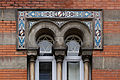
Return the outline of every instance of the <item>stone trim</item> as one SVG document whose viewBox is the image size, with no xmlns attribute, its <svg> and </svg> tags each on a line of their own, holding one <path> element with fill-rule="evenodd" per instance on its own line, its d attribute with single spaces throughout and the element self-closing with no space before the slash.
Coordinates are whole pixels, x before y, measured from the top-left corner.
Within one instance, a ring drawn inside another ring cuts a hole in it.
<svg viewBox="0 0 120 80">
<path fill-rule="evenodd" d="M 96 10 L 77 10 L 79 11 L 73 10 L 58 10 L 60 11 L 56 10 L 44 10 L 46 11 L 42 10 L 44 11 L 40 10 L 30 10 L 18 9 L 17 13 L 18 17 L 18 30 L 17 45 L 18 43 L 17 49 L 27 49 L 27 42 L 25 41 L 29 41 L 27 39 L 27 32 L 25 31 L 28 31 L 26 27 L 26 21 L 28 21 L 28 19 L 42 18 L 46 18 L 48 19 L 52 18 L 59 19 L 70 19 L 68 18 L 75 19 L 84 19 L 82 20 L 87 19 L 92 19 L 93 23 L 95 23 L 94 26 L 95 26 L 94 29 L 95 32 L 94 37 L 94 49 L 102 49 L 103 42 L 102 37 L 103 37 L 102 32 L 103 32 L 102 29 L 103 25 L 102 24 L 102 11 L 100 9 Z"/>
</svg>

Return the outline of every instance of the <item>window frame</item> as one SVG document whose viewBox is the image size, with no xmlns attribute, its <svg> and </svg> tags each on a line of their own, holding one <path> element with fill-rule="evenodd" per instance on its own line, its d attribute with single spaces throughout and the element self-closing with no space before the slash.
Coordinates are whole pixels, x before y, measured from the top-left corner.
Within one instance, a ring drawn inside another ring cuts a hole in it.
<svg viewBox="0 0 120 80">
<path fill-rule="evenodd" d="M 39 80 L 39 62 L 52 62 L 52 80 L 56 80 L 56 61 L 54 56 L 37 56 L 37 57 L 35 65 L 35 80 Z"/>
<path fill-rule="evenodd" d="M 62 67 L 63 65 L 62 74 L 62 80 L 67 80 L 67 62 L 79 62 L 80 64 L 80 70 L 79 68 L 80 72 L 80 80 L 84 80 L 84 66 L 81 56 L 65 56 L 64 61 L 63 59 L 63 63 Z"/>
</svg>

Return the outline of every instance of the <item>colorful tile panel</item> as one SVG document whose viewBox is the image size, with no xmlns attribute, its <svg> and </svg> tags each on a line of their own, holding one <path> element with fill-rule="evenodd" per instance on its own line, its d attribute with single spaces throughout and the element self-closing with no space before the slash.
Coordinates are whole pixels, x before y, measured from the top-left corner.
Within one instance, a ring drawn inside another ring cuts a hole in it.
<svg viewBox="0 0 120 80">
<path fill-rule="evenodd" d="M 32 17 L 37 18 L 39 17 L 44 18 L 93 18 L 93 12 L 91 11 L 26 11 L 26 18 L 34 18 Z"/>
<path fill-rule="evenodd" d="M 95 20 L 94 23 L 95 27 L 94 25 L 94 32 L 95 30 L 94 35 L 94 49 L 102 49 L 102 15 L 101 17 L 102 13 L 101 11 L 18 11 L 18 49 L 26 49 L 25 44 L 25 35 L 26 37 L 25 32 L 25 19 L 28 18 L 75 18 L 84 19 L 88 19 L 90 18 Z M 89 29 L 90 28 L 90 24 L 92 24 L 86 21 L 83 22 L 87 25 L 88 25 Z M 30 27 L 31 29 L 31 27 L 34 23 L 35 22 L 30 22 L 29 28 Z"/>
<path fill-rule="evenodd" d="M 24 49 L 25 47 L 25 12 L 23 11 L 19 11 L 18 15 L 19 13 L 18 20 L 18 47 L 17 45 L 18 49 Z"/>
</svg>

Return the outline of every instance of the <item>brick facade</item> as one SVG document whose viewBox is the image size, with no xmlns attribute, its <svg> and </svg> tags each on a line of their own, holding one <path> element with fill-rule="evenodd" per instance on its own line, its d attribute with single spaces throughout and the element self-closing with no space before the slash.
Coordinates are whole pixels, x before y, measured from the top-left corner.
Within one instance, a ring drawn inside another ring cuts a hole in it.
<svg viewBox="0 0 120 80">
<path fill-rule="evenodd" d="M 0 0 L 0 42 L 0 55 L 1 59 L 0 60 L 3 60 L 3 62 L 2 66 L 4 66 L 8 63 L 4 63 L 4 60 L 8 59 L 7 61 L 12 60 L 8 58 L 15 57 L 25 57 L 27 56 L 25 52 L 16 50 L 16 26 L 15 13 L 15 9 L 21 8 L 25 8 L 48 9 L 88 9 L 103 9 L 104 15 L 103 14 L 104 20 L 103 24 L 104 26 L 103 30 L 104 34 L 104 42 L 103 51 L 93 51 L 93 59 L 92 76 L 92 80 L 120 80 L 120 59 L 119 61 L 120 55 L 120 17 L 119 19 L 120 13 L 120 0 Z M 16 79 L 23 80 L 27 80 L 27 70 L 26 63 L 23 64 L 26 64 L 22 66 L 24 66 L 22 70 L 21 68 L 15 69 L 15 68 L 11 66 L 6 68 L 1 68 L 0 66 L 0 80 L 10 80 L 8 79 L 14 80 L 18 80 Z M 117 66 L 112 66 L 112 65 L 116 65 Z M 22 63 L 18 64 L 21 65 Z M 10 8 L 10 13 L 9 11 Z M 7 58 L 4 57 L 9 57 Z M 101 64 L 96 64 L 99 63 Z M 8 13 L 7 11 L 8 9 Z"/>
<path fill-rule="evenodd" d="M 98 8 L 103 9 L 120 9 L 120 1 L 118 0 L 1 0 L 0 4 L 0 8 L 67 8 L 82 9 L 89 9 L 87 8 L 92 9 L 100 9 Z"/>
</svg>

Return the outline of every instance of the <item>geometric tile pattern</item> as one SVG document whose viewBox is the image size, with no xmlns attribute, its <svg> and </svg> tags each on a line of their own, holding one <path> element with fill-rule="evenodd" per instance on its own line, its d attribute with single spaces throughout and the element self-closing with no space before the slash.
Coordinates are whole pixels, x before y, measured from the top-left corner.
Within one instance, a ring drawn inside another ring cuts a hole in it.
<svg viewBox="0 0 120 80">
<path fill-rule="evenodd" d="M 18 15 L 19 13 L 18 20 L 18 45 L 17 45 L 19 49 L 24 49 L 25 47 L 25 12 L 23 11 L 19 11 Z"/>
<path fill-rule="evenodd" d="M 102 21 L 101 12 L 97 11 L 95 13 L 94 11 L 95 19 L 95 29 L 94 42 L 94 46 L 97 50 L 97 48 L 102 48 L 102 36 L 103 38 L 102 33 Z"/>
<path fill-rule="evenodd" d="M 26 49 L 25 43 L 26 45 L 25 38 L 26 35 L 25 32 L 26 19 L 29 18 L 72 18 L 87 19 L 94 19 L 94 27 L 93 25 L 94 29 L 94 49 L 102 49 L 102 41 L 103 43 L 102 38 L 103 37 L 102 34 L 102 11 L 90 10 L 74 11 L 51 11 L 53 10 L 49 11 L 29 11 L 31 10 L 27 11 L 24 10 L 20 11 L 19 9 L 18 14 L 18 44 L 17 48 L 20 49 Z M 88 25 L 89 29 L 91 28 L 91 22 L 87 22 L 85 19 L 83 22 L 84 23 L 87 25 Z M 36 22 L 30 22 L 29 25 L 29 29 L 31 28 L 31 24 L 32 25 Z M 60 22 L 59 24 L 61 24 Z"/>
<path fill-rule="evenodd" d="M 92 18 L 93 16 L 92 12 L 93 13 L 92 11 L 26 11 L 26 18 L 34 18 L 32 17 L 36 18 L 39 17 L 43 18 L 47 17 L 45 18 L 57 18 L 55 17 L 59 18 L 63 18 L 61 17 L 66 18 L 79 18 L 77 17 L 81 18 L 85 17 L 83 18 L 89 18 L 87 17 Z"/>
</svg>

